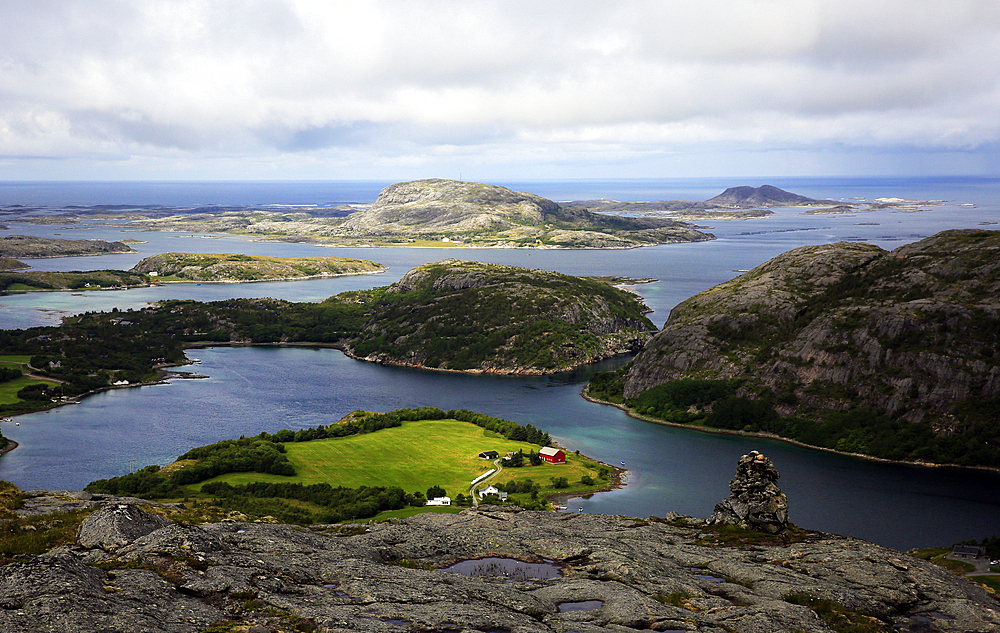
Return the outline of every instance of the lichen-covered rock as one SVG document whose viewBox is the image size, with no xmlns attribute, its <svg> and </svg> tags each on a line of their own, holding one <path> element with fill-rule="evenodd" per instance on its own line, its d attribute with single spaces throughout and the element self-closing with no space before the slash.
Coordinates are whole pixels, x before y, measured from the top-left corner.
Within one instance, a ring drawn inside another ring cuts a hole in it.
<svg viewBox="0 0 1000 633">
<path fill-rule="evenodd" d="M 788 528 L 788 503 L 787 498 L 776 484 L 780 476 L 770 460 L 755 450 L 739 458 L 735 477 L 730 483 L 731 494 L 727 498 L 717 505 L 709 523 L 735 525 L 755 531 L 776 534 Z"/>
<path fill-rule="evenodd" d="M 127 545 L 139 538 L 170 524 L 169 520 L 130 504 L 113 504 L 103 506 L 84 520 L 78 531 L 78 543 L 85 548 L 99 548 L 110 551 Z"/>
<path fill-rule="evenodd" d="M 306 528 L 286 525 L 226 522 L 199 526 L 172 524 L 144 535 L 112 553 L 69 547 L 0 567 L 0 632 L 25 633 L 42 630 L 198 633 L 212 626 L 233 631 L 503 631 L 534 632 L 653 630 L 754 633 L 833 630 L 811 608 L 786 599 L 791 593 L 831 602 L 857 621 L 877 621 L 888 631 L 986 632 L 1000 629 L 999 604 L 978 585 L 932 564 L 864 541 L 818 533 L 777 536 L 762 534 L 743 546 L 727 546 L 704 521 L 673 515 L 671 519 L 484 509 L 452 514 L 427 514 L 367 526 Z M 530 576 L 472 577 L 441 570 L 456 561 L 498 556 L 558 566 L 559 575 L 541 581 Z"/>
</svg>

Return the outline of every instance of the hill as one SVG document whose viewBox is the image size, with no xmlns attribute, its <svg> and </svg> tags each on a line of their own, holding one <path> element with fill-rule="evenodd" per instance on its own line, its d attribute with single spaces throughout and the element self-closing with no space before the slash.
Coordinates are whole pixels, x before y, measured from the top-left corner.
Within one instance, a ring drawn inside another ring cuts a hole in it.
<svg viewBox="0 0 1000 633">
<path fill-rule="evenodd" d="M 769 185 L 758 187 L 743 186 L 727 188 L 723 193 L 708 200 L 706 202 L 713 205 L 738 208 L 768 206 L 803 206 L 813 204 L 830 203 L 830 201 L 821 201 L 785 191 Z"/>
<path fill-rule="evenodd" d="M 644 315 L 647 310 L 637 296 L 604 282 L 539 270 L 450 259 L 414 268 L 396 283 L 380 289 L 340 294 L 332 300 L 349 304 L 361 302 L 368 308 L 366 321 L 358 335 L 351 338 L 347 350 L 354 356 L 379 362 L 434 368 L 510 373 L 543 373 L 560 371 L 638 349 L 655 327 Z"/>
<path fill-rule="evenodd" d="M 691 225 L 668 219 L 638 219 L 599 215 L 583 209 L 565 208 L 552 201 L 529 193 L 515 192 L 500 186 L 438 179 L 428 179 L 391 185 L 382 190 L 374 204 L 347 217 L 337 232 L 343 237 L 385 240 L 415 238 L 456 241 L 478 245 L 521 246 L 540 246 L 566 248 L 622 248 L 676 242 L 712 240 L 712 235 L 695 230 Z"/>
<path fill-rule="evenodd" d="M 847 242 L 791 250 L 734 279 L 692 297 L 675 307 L 662 331 L 652 339 L 621 378 L 621 396 L 636 403 L 646 394 L 654 394 L 679 380 L 717 381 L 721 392 L 745 402 L 729 401 L 730 419 L 724 420 L 714 396 L 696 405 L 714 413 L 716 424 L 730 428 L 772 432 L 818 446 L 894 459 L 1000 467 L 1000 310 L 1000 231 L 958 230 L 945 232 L 889 252 L 873 245 Z M 784 420 L 767 413 L 772 407 Z"/>
<path fill-rule="evenodd" d="M 286 258 L 237 254 L 211 254 L 165 253 L 145 258 L 132 268 L 131 272 L 190 281 L 219 282 L 261 281 L 284 279 L 296 279 L 382 272 L 387 266 L 370 261 L 338 257 L 308 257 Z"/>
</svg>

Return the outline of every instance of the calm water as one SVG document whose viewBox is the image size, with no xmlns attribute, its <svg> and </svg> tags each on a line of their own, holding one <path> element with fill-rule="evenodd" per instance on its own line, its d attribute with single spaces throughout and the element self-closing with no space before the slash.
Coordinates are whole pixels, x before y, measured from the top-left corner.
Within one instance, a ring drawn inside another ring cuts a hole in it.
<svg viewBox="0 0 1000 633">
<path fill-rule="evenodd" d="M 21 426 L 2 429 L 22 447 L 0 458 L 0 476 L 24 488 L 80 488 L 92 479 L 118 475 L 151 463 L 167 463 L 189 448 L 230 437 L 326 424 L 355 409 L 382 410 L 421 405 L 470 409 L 540 426 L 569 448 L 613 464 L 625 461 L 630 474 L 626 488 L 572 503 L 572 509 L 643 516 L 671 511 L 706 517 L 725 495 L 739 455 L 756 448 L 772 458 L 783 477 L 779 483 L 790 498 L 792 520 L 803 527 L 854 535 L 902 549 L 1000 533 L 1000 478 L 997 474 L 886 465 L 801 449 L 780 443 L 698 433 L 635 421 L 613 408 L 588 403 L 578 396 L 588 373 L 546 378 L 510 378 L 453 375 L 379 366 L 350 360 L 333 350 L 219 349 L 191 352 L 204 362 L 193 369 L 211 378 L 110 392 L 89 398 L 82 404 L 18 418 Z M 84 311 L 137 308 L 163 298 L 217 299 L 268 296 L 313 302 L 342 291 L 389 284 L 415 265 L 448 257 L 530 266 L 583 275 L 621 274 L 656 278 L 658 282 L 637 287 L 661 324 L 675 303 L 793 247 L 844 240 L 871 242 L 890 249 L 949 228 L 971 228 L 1000 219 L 999 181 L 979 179 L 864 180 L 774 179 L 767 183 L 817 198 L 892 197 L 948 200 L 919 214 L 887 210 L 853 216 L 803 216 L 800 209 L 783 209 L 767 219 L 717 222 L 709 230 L 720 238 L 711 242 L 617 251 L 550 251 L 478 249 L 344 249 L 254 242 L 230 235 L 215 240 L 188 234 L 132 233 L 111 226 L 28 226 L 0 216 L 11 228 L 0 233 L 107 239 L 140 238 L 139 254 L 30 261 L 37 270 L 77 270 L 130 267 L 142 257 L 166 251 L 225 252 L 278 255 L 340 255 L 383 261 L 391 270 L 381 275 L 307 281 L 246 284 L 182 284 L 116 292 L 38 293 L 0 297 L 0 328 L 17 328 L 56 322 L 63 316 Z M 329 204 L 372 201 L 383 183 L 0 183 L 0 206 L 91 204 Z M 706 179 L 677 181 L 584 181 L 503 184 L 556 199 L 706 199 L 737 183 Z"/>
</svg>

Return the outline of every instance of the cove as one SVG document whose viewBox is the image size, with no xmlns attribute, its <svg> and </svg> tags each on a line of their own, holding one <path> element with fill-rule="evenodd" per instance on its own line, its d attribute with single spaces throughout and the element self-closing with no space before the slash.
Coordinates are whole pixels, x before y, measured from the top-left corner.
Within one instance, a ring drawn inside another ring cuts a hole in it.
<svg viewBox="0 0 1000 633">
<path fill-rule="evenodd" d="M 190 448 L 228 438 L 329 424 L 356 409 L 383 411 L 414 406 L 468 409 L 533 425 L 549 432 L 562 446 L 611 464 L 625 463 L 628 473 L 626 487 L 570 502 L 569 510 L 638 516 L 661 515 L 671 511 L 705 518 L 726 495 L 739 456 L 756 449 L 771 458 L 781 475 L 780 486 L 789 498 L 791 520 L 800 527 L 854 536 L 903 550 L 995 535 L 1000 515 L 1000 473 L 879 463 L 807 449 L 771 440 L 712 434 L 653 424 L 631 418 L 615 407 L 586 402 L 579 393 L 593 372 L 614 366 L 616 361 L 570 373 L 543 377 L 476 376 L 387 366 L 352 360 L 335 350 L 310 348 L 224 347 L 189 351 L 202 363 L 186 369 L 208 377 L 203 379 L 174 379 L 167 384 L 109 391 L 86 398 L 81 403 L 17 418 L 20 426 L 4 425 L 3 432 L 21 446 L 0 458 L 0 477 L 26 489 L 79 489 L 94 479 L 116 476 L 150 464 L 166 464 Z"/>
</svg>

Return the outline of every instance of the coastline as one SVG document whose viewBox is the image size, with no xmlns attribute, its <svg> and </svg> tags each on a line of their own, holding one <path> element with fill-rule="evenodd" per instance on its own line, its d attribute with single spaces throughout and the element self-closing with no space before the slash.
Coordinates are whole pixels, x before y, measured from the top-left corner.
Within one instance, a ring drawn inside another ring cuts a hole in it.
<svg viewBox="0 0 1000 633">
<path fill-rule="evenodd" d="M 795 446 L 868 461 L 890 464 L 905 465 L 930 468 L 949 468 L 1000 473 L 1000 468 L 994 468 L 986 466 L 970 466 L 954 464 L 946 464 L 885 459 L 863 454 L 838 451 L 834 449 L 812 445 L 773 434 L 725 429 L 715 429 L 706 427 L 670 422 L 637 414 L 623 405 L 598 399 L 588 395 L 586 385 L 580 394 L 583 398 L 592 403 L 616 407 L 632 418 L 655 424 L 694 431 L 713 434 L 738 436 L 778 441 Z"/>
</svg>

